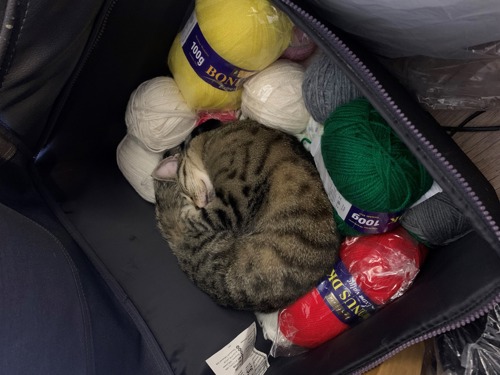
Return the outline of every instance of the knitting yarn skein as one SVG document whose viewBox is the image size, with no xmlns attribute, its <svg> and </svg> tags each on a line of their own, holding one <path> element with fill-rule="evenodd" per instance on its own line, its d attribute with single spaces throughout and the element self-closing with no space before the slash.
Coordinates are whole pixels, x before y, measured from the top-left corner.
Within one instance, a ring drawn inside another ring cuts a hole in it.
<svg viewBox="0 0 500 375">
<path fill-rule="evenodd" d="M 453 203 L 448 194 L 440 192 L 406 211 L 401 218 L 401 226 L 429 247 L 443 246 L 457 240 L 471 231 L 472 227 L 470 222 L 467 217 L 463 215 L 459 208 Z"/>
<path fill-rule="evenodd" d="M 170 70 L 189 106 L 196 110 L 230 110 L 239 108 L 241 97 L 241 85 L 244 79 L 266 67 L 276 60 L 290 44 L 293 25 L 288 16 L 275 7 L 267 0 L 197 0 L 193 14 L 181 33 L 176 37 L 169 52 L 168 63 Z"/>
<path fill-rule="evenodd" d="M 301 87 L 304 74 L 304 69 L 300 64 L 287 60 L 283 59 L 275 62 L 265 69 L 250 78 L 245 82 L 243 90 L 241 109 L 242 115 L 259 122 L 266 126 L 281 130 L 290 134 L 297 134 L 303 132 L 307 126 L 310 116 L 304 104 Z"/>
<path fill-rule="evenodd" d="M 306 68 L 302 85 L 303 96 L 305 105 L 313 118 L 320 123 L 324 123 L 331 113 L 340 105 L 345 104 L 358 97 L 362 96 L 360 91 L 335 62 L 324 53 L 320 52 L 314 55 L 311 60 L 310 65 Z"/>
<path fill-rule="evenodd" d="M 188 107 L 175 82 L 171 77 L 157 77 L 140 84 L 131 95 L 126 110 L 125 119 L 128 133 L 134 136 L 141 141 L 146 149 L 152 152 L 162 152 L 178 145 L 184 141 L 195 126 L 198 118 L 196 113 Z"/>
<path fill-rule="evenodd" d="M 151 174 L 162 158 L 162 154 L 149 151 L 144 146 L 135 136 L 128 134 L 122 139 L 116 150 L 117 165 L 124 176 L 137 193 L 144 199 L 151 203 L 155 202 L 154 182 Z"/>
<path fill-rule="evenodd" d="M 313 54 L 316 49 L 316 45 L 314 42 L 306 33 L 296 26 L 294 25 L 290 44 L 280 57 L 281 58 L 299 62 L 307 59 Z"/>
<path fill-rule="evenodd" d="M 336 336 L 359 322 L 367 319 L 383 306 L 399 297 L 408 290 L 418 273 L 427 250 L 401 227 L 392 232 L 369 236 L 348 238 L 342 243 L 339 254 L 340 260 L 334 267 L 332 273 L 323 279 L 318 286 L 289 306 L 279 312 L 279 332 L 284 338 L 276 340 L 272 350 L 284 355 L 287 348 L 275 348 L 287 343 L 290 351 L 297 350 L 291 344 L 308 349 L 313 348 Z"/>
<path fill-rule="evenodd" d="M 323 135 L 321 139 L 321 153 L 325 166 L 332 181 L 338 191 L 346 201 L 358 209 L 373 213 L 383 213 L 392 215 L 391 222 L 398 220 L 401 213 L 412 205 L 431 187 L 433 180 L 426 170 L 381 116 L 366 99 L 360 98 L 339 107 L 335 110 L 325 123 Z M 345 235 L 358 235 L 364 233 L 361 229 L 367 218 L 362 222 L 354 215 L 344 220 L 336 214 L 336 221 L 340 232 Z M 378 221 L 373 220 L 374 227 Z"/>
</svg>

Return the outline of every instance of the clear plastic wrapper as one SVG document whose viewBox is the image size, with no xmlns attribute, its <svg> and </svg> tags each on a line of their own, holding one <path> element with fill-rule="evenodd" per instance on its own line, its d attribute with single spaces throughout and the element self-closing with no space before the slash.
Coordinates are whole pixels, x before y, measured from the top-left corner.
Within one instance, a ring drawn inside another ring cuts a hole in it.
<svg viewBox="0 0 500 375">
<path fill-rule="evenodd" d="M 439 1 L 431 0 L 410 1 L 384 0 L 373 1 L 367 0 L 349 0 L 345 1 L 323 0 L 313 0 L 321 7 L 329 12 L 329 19 L 338 27 L 365 40 L 367 45 L 375 52 L 380 55 L 392 58 L 420 55 L 439 58 L 460 59 L 467 59 L 472 57 L 470 48 L 500 39 L 500 29 L 497 24 L 500 17 L 500 2 L 493 0 L 472 1 L 468 0 L 443 0 Z"/>
<path fill-rule="evenodd" d="M 500 308 L 498 305 L 486 315 L 461 328 L 445 333 L 434 339 L 437 366 L 436 375 L 495 375 L 500 374 Z"/>
<path fill-rule="evenodd" d="M 414 239 L 402 227 L 392 232 L 376 235 L 346 238 L 340 248 L 340 259 L 334 266 L 330 274 L 325 276 L 315 288 L 291 305 L 274 314 L 261 314 L 256 316 L 263 329 L 264 335 L 273 341 L 270 354 L 275 357 L 296 355 L 318 346 L 340 334 L 354 325 L 368 318 L 383 306 L 399 297 L 409 288 L 417 274 L 425 256 L 426 249 Z"/>
<path fill-rule="evenodd" d="M 394 59 L 385 59 L 381 60 L 388 69 L 406 87 L 413 93 L 421 104 L 430 109 L 438 110 L 447 109 L 459 109 L 484 110 L 496 107 L 500 105 L 500 47 L 500 43 L 492 43 L 488 45 L 474 49 L 477 58 L 458 60 L 436 58 L 424 56 L 417 56 Z"/>
<path fill-rule="evenodd" d="M 209 111 L 198 111 L 198 121 L 196 127 L 210 120 L 217 120 L 224 123 L 228 122 L 237 121 L 240 116 L 240 111 L 236 110 L 232 110 L 228 111 L 219 111 L 215 112 Z"/>
<path fill-rule="evenodd" d="M 316 3 L 328 12 L 333 24 L 360 38 L 364 45 L 379 56 L 391 72 L 395 74 L 406 87 L 415 94 L 420 103 L 430 109 L 461 109 L 482 110 L 498 106 L 500 102 L 500 55 L 499 51 L 500 31 L 499 23 L 500 15 L 500 2 L 493 0 L 474 1 L 458 0 L 403 2 L 395 0 L 381 0 L 376 2 L 364 0 L 335 1 L 331 0 L 315 0 Z"/>
</svg>

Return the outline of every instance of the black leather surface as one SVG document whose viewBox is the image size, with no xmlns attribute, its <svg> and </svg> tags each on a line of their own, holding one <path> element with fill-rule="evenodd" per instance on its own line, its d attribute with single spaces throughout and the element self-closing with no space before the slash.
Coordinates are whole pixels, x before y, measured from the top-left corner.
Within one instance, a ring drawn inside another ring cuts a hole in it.
<svg viewBox="0 0 500 375">
<path fill-rule="evenodd" d="M 90 0 L 83 2 L 72 2 L 55 0 L 48 3 L 41 0 L 4 0 L 0 7 L 4 12 L 4 22 L 0 31 L 0 104 L 1 114 L 0 121 L 10 127 L 32 148 L 36 145 L 49 117 L 55 102 L 79 62 L 91 34 L 104 0 Z"/>
</svg>

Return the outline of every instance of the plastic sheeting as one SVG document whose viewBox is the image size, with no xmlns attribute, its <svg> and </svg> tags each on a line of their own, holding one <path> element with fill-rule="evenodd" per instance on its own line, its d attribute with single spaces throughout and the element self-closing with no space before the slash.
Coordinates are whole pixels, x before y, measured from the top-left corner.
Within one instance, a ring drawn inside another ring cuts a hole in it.
<svg viewBox="0 0 500 375">
<path fill-rule="evenodd" d="M 424 106 L 434 109 L 486 109 L 500 104 L 500 32 L 500 2 L 495 0 L 443 0 L 439 1 L 429 0 L 409 1 L 385 0 L 349 0 L 345 1 L 321 0 L 312 1 L 328 12 L 328 16 L 332 23 L 344 30 L 360 38 L 370 50 L 380 56 L 384 64 L 418 99 Z"/>
</svg>

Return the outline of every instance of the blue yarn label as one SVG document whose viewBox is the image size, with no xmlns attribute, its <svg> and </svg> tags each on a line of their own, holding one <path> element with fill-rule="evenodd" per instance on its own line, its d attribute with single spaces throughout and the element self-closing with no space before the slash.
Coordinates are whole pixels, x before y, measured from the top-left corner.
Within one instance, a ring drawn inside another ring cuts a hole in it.
<svg viewBox="0 0 500 375">
<path fill-rule="evenodd" d="M 311 154 L 313 155 L 315 162 L 326 192 L 333 207 L 337 213 L 347 225 L 359 232 L 365 234 L 378 234 L 388 232 L 397 228 L 400 224 L 400 218 L 404 211 L 388 213 L 378 212 L 374 212 L 363 210 L 353 205 L 343 197 L 336 187 L 331 179 L 325 166 L 321 151 L 320 139 L 314 139 L 311 148 Z"/>
<path fill-rule="evenodd" d="M 225 91 L 235 91 L 241 87 L 245 79 L 256 72 L 236 67 L 224 59 L 213 49 L 205 38 L 200 28 L 196 18 L 195 12 L 193 12 L 180 34 L 182 49 L 192 68 L 201 79 L 216 88 Z"/>
<path fill-rule="evenodd" d="M 348 325 L 352 325 L 371 316 L 377 308 L 362 291 L 351 274 L 349 272 L 342 261 L 338 261 L 333 268 L 332 272 L 326 277 L 320 283 L 317 287 L 319 293 L 332 312 L 339 320 Z"/>
<path fill-rule="evenodd" d="M 400 224 L 400 219 L 403 212 L 389 213 L 372 212 L 363 210 L 351 205 L 345 217 L 340 215 L 348 225 L 359 232 L 366 234 L 377 234 L 391 231 L 397 228 Z"/>
</svg>

